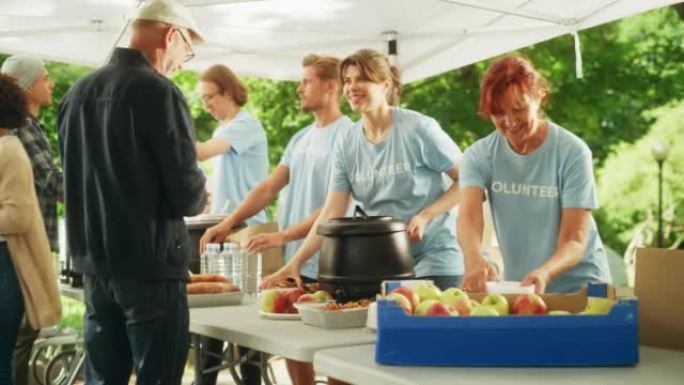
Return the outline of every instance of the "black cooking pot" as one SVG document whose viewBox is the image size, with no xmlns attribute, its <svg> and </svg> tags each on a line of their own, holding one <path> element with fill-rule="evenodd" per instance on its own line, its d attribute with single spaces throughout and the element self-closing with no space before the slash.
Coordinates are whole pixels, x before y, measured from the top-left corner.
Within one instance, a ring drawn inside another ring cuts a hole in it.
<svg viewBox="0 0 684 385">
<path fill-rule="evenodd" d="M 317 233 L 323 237 L 319 260 L 319 273 L 318 278 L 322 289 L 327 289 L 335 293 L 341 290 L 349 294 L 350 299 L 372 296 L 380 291 L 380 283 L 384 280 L 406 279 L 414 277 L 411 251 L 405 223 L 387 216 L 369 216 L 357 205 L 353 217 L 335 218 L 318 226 Z"/>
</svg>

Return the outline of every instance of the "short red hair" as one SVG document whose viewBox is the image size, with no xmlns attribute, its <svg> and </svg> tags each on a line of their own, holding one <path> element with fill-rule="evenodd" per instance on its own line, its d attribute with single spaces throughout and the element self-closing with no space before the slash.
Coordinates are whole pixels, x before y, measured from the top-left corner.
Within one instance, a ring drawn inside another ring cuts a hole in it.
<svg viewBox="0 0 684 385">
<path fill-rule="evenodd" d="M 543 106 L 549 98 L 549 89 L 547 81 L 541 76 L 534 66 L 531 61 L 523 57 L 511 55 L 502 58 L 493 63 L 487 71 L 482 81 L 480 92 L 480 97 L 478 109 L 479 115 L 486 118 L 499 114 L 503 112 L 502 100 L 509 87 L 516 87 L 521 94 L 525 94 L 540 101 Z"/>
</svg>

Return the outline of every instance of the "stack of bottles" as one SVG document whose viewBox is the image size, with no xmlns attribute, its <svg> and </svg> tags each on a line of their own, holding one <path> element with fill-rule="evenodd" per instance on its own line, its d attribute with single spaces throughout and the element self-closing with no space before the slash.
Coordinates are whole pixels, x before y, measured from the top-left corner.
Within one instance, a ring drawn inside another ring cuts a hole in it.
<svg viewBox="0 0 684 385">
<path fill-rule="evenodd" d="M 256 295 L 262 276 L 262 253 L 253 254 L 248 252 L 238 243 L 227 242 L 222 244 L 214 243 L 208 244 L 204 252 L 201 256 L 200 265 L 201 273 L 206 274 L 217 274 L 225 277 L 234 284 L 239 287 L 242 292 L 251 295 Z"/>
</svg>

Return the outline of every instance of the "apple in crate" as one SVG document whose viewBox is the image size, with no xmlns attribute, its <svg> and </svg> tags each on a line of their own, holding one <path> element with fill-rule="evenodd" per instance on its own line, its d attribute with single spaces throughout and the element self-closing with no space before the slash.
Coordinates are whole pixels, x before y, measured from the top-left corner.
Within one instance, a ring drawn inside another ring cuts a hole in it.
<svg viewBox="0 0 684 385">
<path fill-rule="evenodd" d="M 609 314 L 612 308 L 616 301 L 611 299 L 599 297 L 587 297 L 587 305 L 585 309 L 578 314 L 587 314 L 602 315 Z"/>
<path fill-rule="evenodd" d="M 532 315 L 547 314 L 547 306 L 544 301 L 539 295 L 535 294 L 522 294 L 517 296 L 512 305 L 511 309 L 513 314 L 526 315 Z"/>
<path fill-rule="evenodd" d="M 500 315 L 509 315 L 509 305 L 507 299 L 503 295 L 496 293 L 490 293 L 482 300 L 481 304 L 484 306 L 490 306 L 497 310 Z"/>
<path fill-rule="evenodd" d="M 418 295 L 421 303 L 427 300 L 439 300 L 441 295 L 441 290 L 433 284 L 425 282 L 417 286 L 415 290 Z"/>
<path fill-rule="evenodd" d="M 459 313 L 459 315 L 466 316 L 470 315 L 471 311 L 475 308 L 479 306 L 479 302 L 478 304 L 477 301 L 466 298 L 460 298 L 450 305 L 452 309 L 453 309 Z"/>
<path fill-rule="evenodd" d="M 432 299 L 427 299 L 429 300 L 422 301 L 416 309 L 415 308 L 414 314 L 417 315 L 427 315 L 428 310 L 435 304 L 440 302 L 439 301 Z"/>
<path fill-rule="evenodd" d="M 420 298 L 418 294 L 414 290 L 409 287 L 401 286 L 391 291 L 391 293 L 397 293 L 402 295 L 408 299 L 411 305 L 411 309 L 416 309 L 420 302 Z"/>
<path fill-rule="evenodd" d="M 470 316 L 475 316 L 473 317 L 482 316 L 498 316 L 500 315 L 496 309 L 494 307 L 485 305 L 480 305 L 472 310 L 470 314 Z"/>
<path fill-rule="evenodd" d="M 325 302 L 330 301 L 333 299 L 332 295 L 328 292 L 327 291 L 319 290 L 312 294 L 316 299 L 317 301 L 321 302 Z"/>
<path fill-rule="evenodd" d="M 458 288 L 450 288 L 441 293 L 440 297 L 440 301 L 449 305 L 453 308 L 455 303 L 460 300 L 469 300 L 468 294 L 462 290 Z"/>
<path fill-rule="evenodd" d="M 451 309 L 450 306 L 441 302 L 436 302 L 429 307 L 426 313 L 427 316 L 457 316 L 459 315 L 457 311 Z"/>
<path fill-rule="evenodd" d="M 411 315 L 413 311 L 413 307 L 410 301 L 403 295 L 394 291 L 385 297 L 386 300 L 397 302 L 407 315 Z"/>
<path fill-rule="evenodd" d="M 281 291 L 275 290 L 267 290 L 262 293 L 260 304 L 260 311 L 268 313 L 287 313 L 288 309 L 291 305 L 287 298 Z"/>
</svg>

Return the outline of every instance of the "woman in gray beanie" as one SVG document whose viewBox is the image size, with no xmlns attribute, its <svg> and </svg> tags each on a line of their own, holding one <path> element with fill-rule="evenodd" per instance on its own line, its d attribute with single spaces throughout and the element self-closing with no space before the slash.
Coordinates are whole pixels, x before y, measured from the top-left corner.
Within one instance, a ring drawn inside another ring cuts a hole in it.
<svg viewBox="0 0 684 385">
<path fill-rule="evenodd" d="M 43 220 L 52 252 L 58 252 L 57 215 L 57 201 L 62 199 L 63 193 L 63 183 L 62 172 L 55 164 L 51 146 L 46 131 L 37 119 L 41 108 L 49 106 L 52 101 L 52 90 L 53 86 L 43 60 L 34 57 L 22 55 L 16 55 L 6 59 L 0 71 L 5 75 L 12 77 L 24 92 L 29 114 L 27 124 L 14 132 L 28 154 L 31 162 L 34 176 L 34 184 Z M 17 341 L 12 359 L 13 373 L 15 385 L 28 385 L 28 364 L 33 344 L 40 331 L 31 327 L 25 318 L 17 337 Z"/>
</svg>

